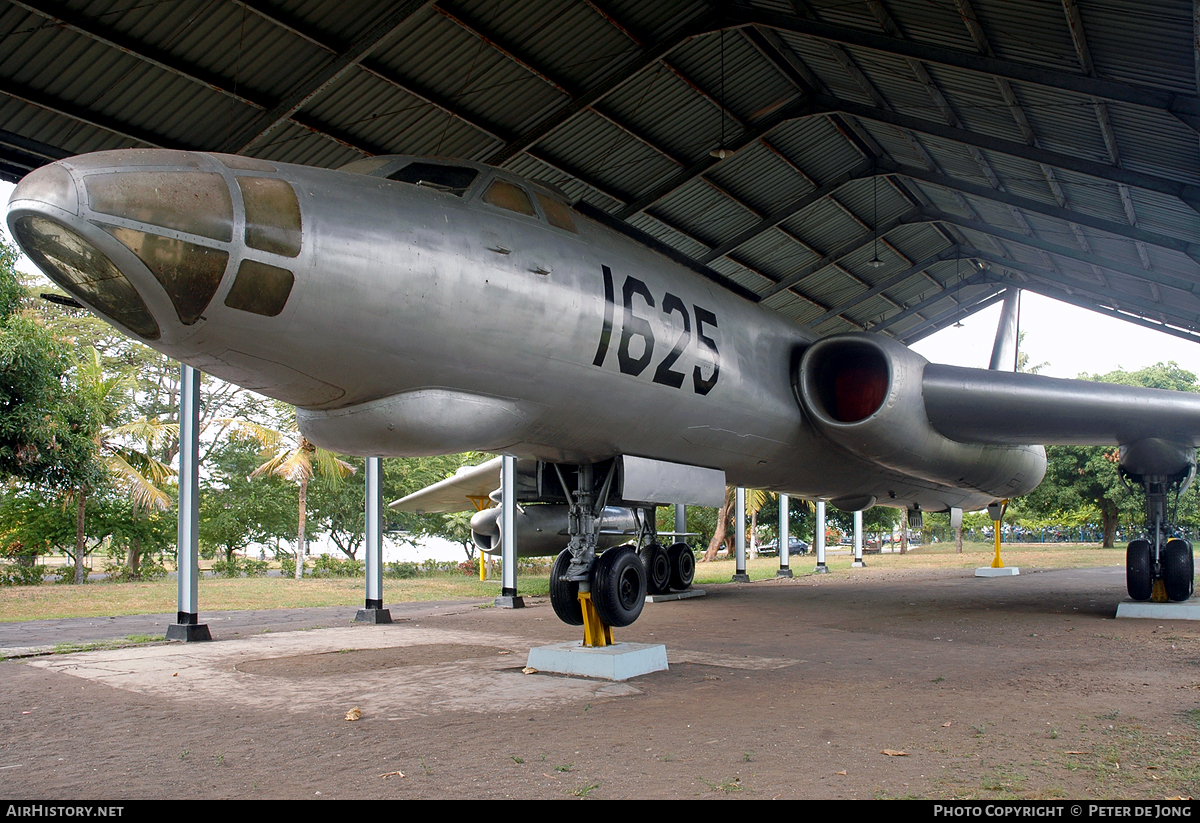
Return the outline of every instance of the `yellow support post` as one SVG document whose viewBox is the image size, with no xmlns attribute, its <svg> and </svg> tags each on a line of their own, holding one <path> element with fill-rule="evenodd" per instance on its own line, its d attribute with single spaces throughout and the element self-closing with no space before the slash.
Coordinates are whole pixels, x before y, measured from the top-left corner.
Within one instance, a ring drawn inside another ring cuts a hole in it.
<svg viewBox="0 0 1200 823">
<path fill-rule="evenodd" d="M 1001 546 L 1001 530 L 1002 518 L 1007 506 L 1007 500 L 1003 501 L 999 519 L 994 520 L 994 557 L 990 568 L 1005 568 L 1000 552 Z"/>
<path fill-rule="evenodd" d="M 613 645 L 612 631 L 611 627 L 601 621 L 590 596 L 590 592 L 580 591 L 578 596 L 582 610 L 584 625 L 584 635 L 583 646 L 588 647 L 604 647 Z"/>
</svg>

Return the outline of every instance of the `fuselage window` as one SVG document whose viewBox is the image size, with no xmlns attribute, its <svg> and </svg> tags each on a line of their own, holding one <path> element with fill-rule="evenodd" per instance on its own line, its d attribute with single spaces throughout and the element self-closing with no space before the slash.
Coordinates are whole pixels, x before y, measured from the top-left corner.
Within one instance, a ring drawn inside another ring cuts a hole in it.
<svg viewBox="0 0 1200 823">
<path fill-rule="evenodd" d="M 287 257 L 297 257 L 301 249 L 302 231 L 301 214 L 296 194 L 290 184 L 281 179 L 240 176 L 237 180 L 242 194 L 246 218 L 246 244 L 252 248 Z"/>
<path fill-rule="evenodd" d="M 229 307 L 270 317 L 276 316 L 282 312 L 294 283 L 294 277 L 291 271 L 252 260 L 242 260 L 234 282 L 224 302 Z"/>
<path fill-rule="evenodd" d="M 467 167 L 451 166 L 419 162 L 414 162 L 389 175 L 387 179 L 431 188 L 461 197 L 478 174 L 477 170 Z"/>
<path fill-rule="evenodd" d="M 495 206 L 530 216 L 537 216 L 530 198 L 523 189 L 503 179 L 496 179 L 489 187 L 483 196 L 483 201 Z"/>
<path fill-rule="evenodd" d="M 561 202 L 538 193 L 536 195 L 549 223 L 555 227 L 573 232 L 577 232 L 569 207 Z"/>
</svg>

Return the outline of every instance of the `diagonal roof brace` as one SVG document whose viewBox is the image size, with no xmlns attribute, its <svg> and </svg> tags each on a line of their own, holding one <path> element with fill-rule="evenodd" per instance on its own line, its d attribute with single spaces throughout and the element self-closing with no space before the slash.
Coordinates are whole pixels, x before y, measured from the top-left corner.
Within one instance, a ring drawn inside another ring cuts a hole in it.
<svg viewBox="0 0 1200 823">
<path fill-rule="evenodd" d="M 803 267 L 782 279 L 760 294 L 760 298 L 764 300 L 790 288 L 808 276 L 856 251 L 899 226 L 916 222 L 934 222 L 924 215 L 922 207 L 914 207 L 889 221 L 879 225 L 872 231 L 866 232 L 852 239 L 837 249 L 828 253 L 820 259 Z"/>
<path fill-rule="evenodd" d="M 1137 266 L 1046 241 L 1039 238 L 931 208 L 923 208 L 920 215 L 928 221 L 951 223 L 960 227 L 999 238 L 1009 242 L 1028 246 L 1085 263 L 1125 274 L 1136 279 L 1147 281 L 1200 296 L 1200 280 L 1189 280 L 1173 276 L 1160 271 L 1148 271 Z"/>
<path fill-rule="evenodd" d="M 925 62 L 950 66 L 988 75 L 1169 112 L 1194 130 L 1200 131 L 1200 96 L 1175 93 L 1161 89 L 1119 82 L 1033 64 L 997 58 L 889 36 L 854 27 L 828 23 L 812 18 L 782 14 L 758 8 L 735 7 L 727 13 L 734 26 L 760 25 L 880 52 L 908 57 Z"/>
<path fill-rule="evenodd" d="M 829 112 L 838 111 L 857 117 L 928 134 L 952 141 L 1064 169 L 1100 179 L 1173 196 L 1183 201 L 1195 211 L 1200 212 L 1200 186 L 1066 154 L 1047 150 L 1021 143 L 949 126 L 928 120 L 823 95 L 814 99 L 814 105 Z"/>
<path fill-rule="evenodd" d="M 1175 237 L 1154 232 L 1126 223 L 1118 223 L 1086 213 L 1026 197 L 970 181 L 921 168 L 897 163 L 887 158 L 880 158 L 877 163 L 880 173 L 889 174 L 893 173 L 953 190 L 972 196 L 1014 206 L 1027 211 L 1072 222 L 1118 236 L 1183 253 L 1200 264 L 1200 244 Z"/>
<path fill-rule="evenodd" d="M 830 319 L 841 314 L 875 296 L 897 285 L 915 274 L 919 274 L 938 262 L 954 259 L 959 252 L 960 247 L 956 245 L 944 249 L 936 254 L 917 263 L 905 270 L 881 282 L 870 289 L 832 308 L 820 316 L 806 323 L 807 328 L 815 328 Z"/>
</svg>

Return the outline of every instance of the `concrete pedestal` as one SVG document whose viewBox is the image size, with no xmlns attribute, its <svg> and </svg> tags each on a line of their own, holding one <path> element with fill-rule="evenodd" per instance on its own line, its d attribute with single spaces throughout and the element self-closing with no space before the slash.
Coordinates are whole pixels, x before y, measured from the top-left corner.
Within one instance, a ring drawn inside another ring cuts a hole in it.
<svg viewBox="0 0 1200 823">
<path fill-rule="evenodd" d="M 1020 573 L 1019 567 L 1005 567 L 1001 568 L 985 567 L 980 567 L 975 570 L 975 577 L 1003 577 L 1019 575 Z"/>
<path fill-rule="evenodd" d="M 856 560 L 851 563 L 851 568 L 865 568 L 865 563 L 862 561 Z"/>
<path fill-rule="evenodd" d="M 829 570 L 827 566 L 823 563 L 819 563 L 814 569 L 814 574 L 828 574 Z"/>
<path fill-rule="evenodd" d="M 358 610 L 354 621 L 355 623 L 378 624 L 392 624 L 390 610 L 382 608 L 364 608 Z"/>
<path fill-rule="evenodd" d="M 740 582 L 749 583 L 750 581 L 749 575 L 745 573 L 736 573 L 731 576 L 731 582 Z"/>
<path fill-rule="evenodd" d="M 1118 605 L 1116 618 L 1147 618 L 1165 620 L 1200 620 L 1200 603 L 1195 598 L 1180 602 L 1159 603 L 1148 601 L 1136 601 L 1127 598 Z"/>
<path fill-rule="evenodd" d="M 794 574 L 790 568 L 781 568 L 777 570 L 775 577 L 778 578 L 793 578 Z"/>
<path fill-rule="evenodd" d="M 211 641 L 212 638 L 207 624 L 176 624 L 167 625 L 166 640 L 177 640 L 187 642 L 196 642 Z"/>
<path fill-rule="evenodd" d="M 688 590 L 650 595 L 646 595 L 645 602 L 650 603 L 658 603 L 682 600 L 706 596 L 706 591 L 699 589 L 686 589 Z"/>
<path fill-rule="evenodd" d="M 652 672 L 667 670 L 668 666 L 665 646 L 633 643 L 618 643 L 605 647 L 584 647 L 581 641 L 568 642 L 532 648 L 529 653 L 527 666 L 540 672 L 575 675 L 615 681 L 621 681 Z"/>
<path fill-rule="evenodd" d="M 518 595 L 511 595 L 501 594 L 496 597 L 494 601 L 494 606 L 498 608 L 506 608 L 513 609 L 524 608 L 525 605 L 522 597 Z"/>
</svg>

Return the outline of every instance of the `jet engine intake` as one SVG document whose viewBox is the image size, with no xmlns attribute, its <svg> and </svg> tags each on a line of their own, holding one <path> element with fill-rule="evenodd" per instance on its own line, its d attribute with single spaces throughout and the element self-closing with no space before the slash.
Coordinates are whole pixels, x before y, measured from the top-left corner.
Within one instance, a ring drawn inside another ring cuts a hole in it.
<svg viewBox="0 0 1200 823">
<path fill-rule="evenodd" d="M 801 407 L 822 434 L 856 456 L 909 477 L 959 488 L 970 488 L 1005 499 L 1031 491 L 1041 481 L 1046 467 L 1044 450 L 1041 446 L 1008 445 L 1002 446 L 955 442 L 936 430 L 930 423 L 923 397 L 923 377 L 928 361 L 898 342 L 878 335 L 855 333 L 824 338 L 810 346 L 800 360 L 793 380 Z"/>
</svg>

